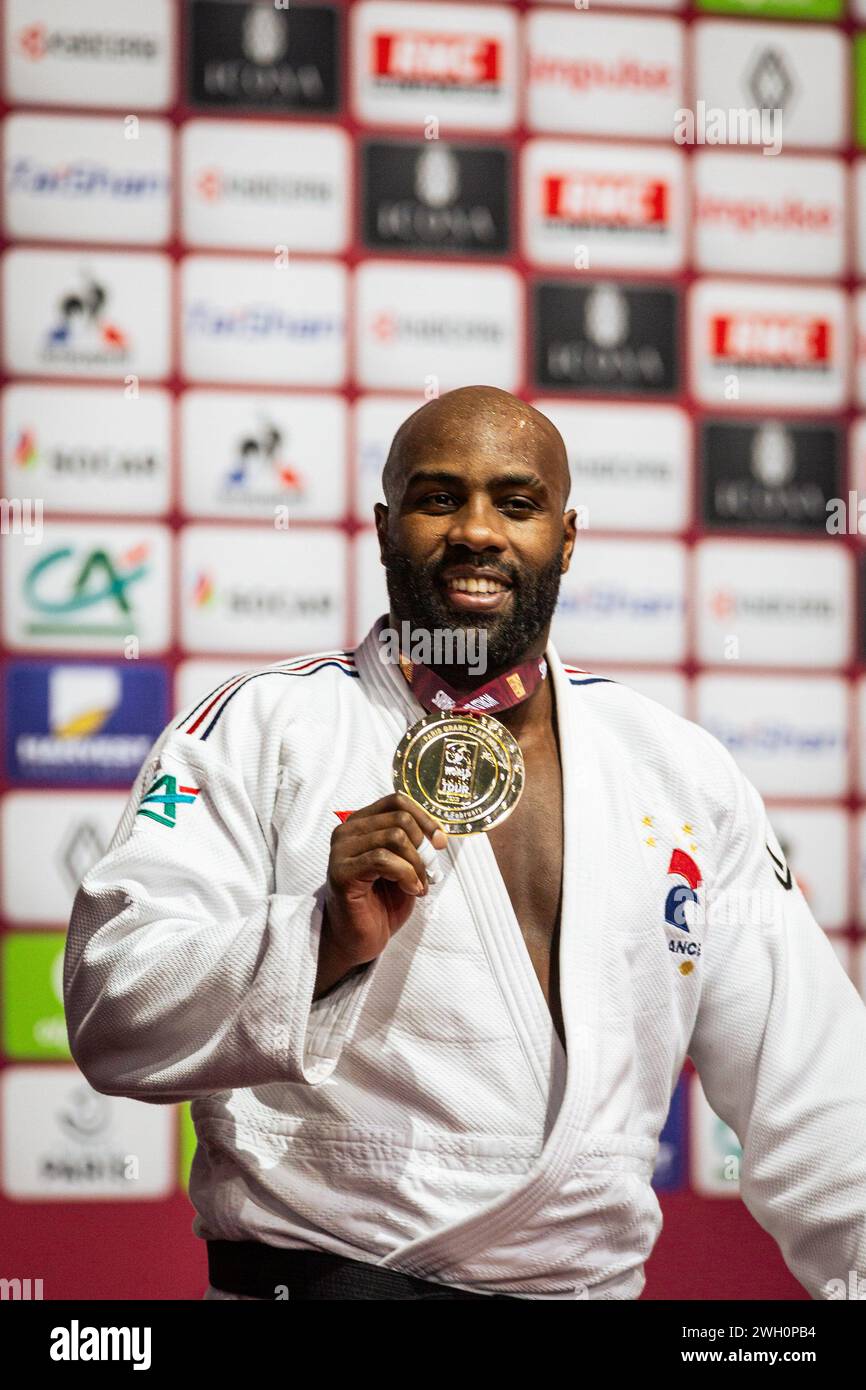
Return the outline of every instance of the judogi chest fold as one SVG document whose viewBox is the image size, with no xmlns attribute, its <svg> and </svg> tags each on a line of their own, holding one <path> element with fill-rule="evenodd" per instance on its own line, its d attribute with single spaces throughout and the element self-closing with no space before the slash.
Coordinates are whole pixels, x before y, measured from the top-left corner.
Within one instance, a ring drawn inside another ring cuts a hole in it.
<svg viewBox="0 0 866 1390">
<path fill-rule="evenodd" d="M 562 762 L 564 847 L 560 945 L 560 991 L 569 1060 L 560 1042 L 493 851 L 485 834 L 449 838 L 443 880 L 431 888 L 382 954 L 350 1042 L 341 1051 L 337 1083 L 295 1096 L 305 1129 L 319 1141 L 351 1128 L 351 1143 L 331 1165 L 368 1173 L 375 1192 L 379 1174 L 406 1200 L 405 1234 L 414 1232 L 413 1190 L 428 1204 L 441 1176 L 457 1199 L 442 1207 L 447 1223 L 434 1235 L 419 1233 L 382 1261 L 425 1273 L 460 1267 L 471 1285 L 471 1256 L 530 1218 L 553 1228 L 586 1223 L 586 1189 L 569 1217 L 568 1176 L 594 1171 L 593 1198 L 599 1213 L 622 1197 L 623 1174 L 636 1175 L 635 1193 L 647 1185 L 657 1147 L 650 1114 L 635 1111 L 636 1072 L 653 1082 L 660 1126 L 688 1043 L 690 1002 L 674 998 L 659 904 L 644 856 L 633 848 L 645 796 L 601 766 L 589 725 L 575 720 L 568 677 L 557 662 L 553 668 Z M 276 858 L 277 885 L 322 882 L 337 811 L 352 811 L 389 793 L 392 753 L 406 729 L 424 714 L 397 669 L 384 667 L 364 646 L 357 652 L 358 668 L 374 695 L 353 713 L 341 711 L 320 742 L 309 730 L 288 750 L 287 773 L 275 807 L 276 824 L 285 815 Z M 642 1030 L 646 1030 L 653 1064 L 641 1062 Z M 414 1151 L 401 1147 L 409 1116 Z M 652 1222 L 653 1195 L 647 1191 L 645 1217 Z M 683 1003 L 681 1027 L 669 1014 Z"/>
</svg>

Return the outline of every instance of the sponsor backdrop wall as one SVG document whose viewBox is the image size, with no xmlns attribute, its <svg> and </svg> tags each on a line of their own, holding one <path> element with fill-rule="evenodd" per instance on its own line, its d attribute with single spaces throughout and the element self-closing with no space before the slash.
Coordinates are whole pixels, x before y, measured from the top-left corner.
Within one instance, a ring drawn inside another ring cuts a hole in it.
<svg viewBox="0 0 866 1390">
<path fill-rule="evenodd" d="M 77 881 L 108 844 L 140 762 L 173 711 L 238 670 L 312 650 L 353 645 L 387 604 L 371 522 L 385 452 L 399 420 L 435 391 L 480 381 L 511 389 L 545 409 L 566 437 L 583 531 L 559 604 L 554 634 L 565 659 L 628 681 L 715 732 L 764 794 L 793 869 L 858 988 L 864 987 L 864 712 L 861 547 L 854 490 L 864 487 L 866 380 L 866 115 L 858 79 L 866 63 L 866 0 L 724 0 L 538 4 L 434 3 L 258 4 L 243 0 L 7 0 L 3 13 L 2 396 L 2 757 L 0 811 L 2 942 L 2 1277 L 43 1278 L 45 1297 L 198 1297 L 206 1282 L 184 1186 L 193 1141 L 185 1111 L 96 1095 L 69 1062 L 61 1004 L 62 937 Z M 711 1114 L 689 1066 L 675 1094 L 655 1177 L 667 1224 L 649 1271 L 647 1297 L 803 1296 L 737 1196 L 737 1139 Z M 750 111 L 760 147 L 711 143 Z M 691 144 L 677 139 L 677 109 L 696 112 Z"/>
</svg>

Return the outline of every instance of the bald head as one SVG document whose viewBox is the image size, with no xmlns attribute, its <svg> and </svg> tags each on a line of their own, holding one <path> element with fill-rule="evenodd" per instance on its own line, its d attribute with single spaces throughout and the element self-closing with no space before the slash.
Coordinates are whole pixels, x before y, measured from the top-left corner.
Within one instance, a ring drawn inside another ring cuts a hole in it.
<svg viewBox="0 0 866 1390">
<path fill-rule="evenodd" d="M 492 386 L 474 385 L 455 389 L 424 404 L 402 423 L 395 434 L 382 475 L 382 486 L 389 508 L 399 506 L 409 467 L 422 457 L 426 460 L 447 454 L 452 458 L 474 452 L 522 461 L 535 469 L 554 495 L 560 494 L 564 511 L 571 485 L 566 450 L 560 433 L 545 415 L 510 393 Z"/>
</svg>

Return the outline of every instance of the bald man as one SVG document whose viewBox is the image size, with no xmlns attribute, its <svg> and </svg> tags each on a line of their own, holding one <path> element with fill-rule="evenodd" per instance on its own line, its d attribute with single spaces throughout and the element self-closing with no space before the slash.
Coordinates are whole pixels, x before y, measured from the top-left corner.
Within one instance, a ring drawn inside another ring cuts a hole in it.
<svg viewBox="0 0 866 1390">
<path fill-rule="evenodd" d="M 160 736 L 141 770 L 107 855 L 82 880 L 70 922 L 64 985 L 72 1056 L 96 1090 L 158 1103 L 190 1099 L 198 1140 L 190 1187 L 214 1299 L 635 1299 L 662 1220 L 650 1180 L 673 1088 L 689 1054 L 713 1109 L 739 1135 L 741 1195 L 813 1297 L 825 1297 L 840 1272 L 866 1268 L 866 1010 L 796 886 L 758 794 L 711 735 L 624 686 L 562 662 L 550 638 L 551 619 L 576 538 L 565 446 L 549 419 L 506 392 L 479 386 L 453 391 L 415 411 L 394 436 L 375 518 L 390 605 L 355 650 L 318 653 L 236 675 L 189 707 Z"/>
</svg>

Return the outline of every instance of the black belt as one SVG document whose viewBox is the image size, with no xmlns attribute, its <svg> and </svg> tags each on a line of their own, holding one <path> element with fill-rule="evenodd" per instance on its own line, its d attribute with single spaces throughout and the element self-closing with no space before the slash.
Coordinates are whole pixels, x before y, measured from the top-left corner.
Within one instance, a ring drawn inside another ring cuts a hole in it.
<svg viewBox="0 0 866 1390">
<path fill-rule="evenodd" d="M 207 1240 L 209 1279 L 212 1287 L 224 1291 L 272 1301 L 281 1298 L 308 1300 L 334 1299 L 401 1300 L 434 1299 L 515 1299 L 510 1295 L 477 1293 L 430 1282 L 395 1270 L 346 1258 L 329 1252 L 278 1248 L 254 1241 Z"/>
</svg>

